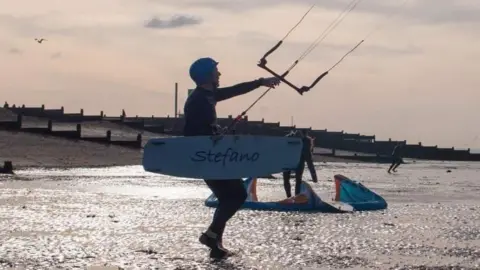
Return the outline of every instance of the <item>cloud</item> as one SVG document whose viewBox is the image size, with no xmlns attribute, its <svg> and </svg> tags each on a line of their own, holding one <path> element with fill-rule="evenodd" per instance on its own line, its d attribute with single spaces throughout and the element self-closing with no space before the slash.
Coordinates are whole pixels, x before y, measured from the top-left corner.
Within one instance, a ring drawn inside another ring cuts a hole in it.
<svg viewBox="0 0 480 270">
<path fill-rule="evenodd" d="M 55 52 L 57 53 L 53 53 L 50 57 L 52 59 L 58 59 L 62 57 L 62 53 L 60 52 Z"/>
<path fill-rule="evenodd" d="M 9 51 L 10 54 L 23 54 L 23 51 L 17 48 L 11 48 Z"/>
<path fill-rule="evenodd" d="M 421 47 L 410 45 L 405 46 L 396 48 L 392 47 L 383 46 L 377 45 L 367 45 L 365 44 L 358 48 L 356 54 L 358 55 L 366 53 L 373 54 L 378 54 L 389 55 L 393 54 L 397 55 L 416 54 L 422 54 L 424 51 Z"/>
<path fill-rule="evenodd" d="M 359 12 L 380 15 L 386 15 L 393 14 L 427 24 L 446 23 L 455 23 L 480 22 L 480 16 L 478 16 L 480 9 L 480 2 L 475 0 L 406 0 L 404 7 L 403 5 L 404 1 L 397 1 L 374 0 L 366 1 L 360 1 L 352 13 Z M 320 1 L 316 0 L 299 0 L 295 1 L 287 0 L 264 0 L 260 1 L 254 0 L 232 0 L 228 1 L 220 0 L 207 0 L 203 1 L 193 0 L 176 0 L 172 5 L 184 7 L 197 7 L 204 8 L 219 9 L 236 13 L 243 12 L 249 12 L 253 10 L 264 9 L 274 9 L 281 5 L 304 5 L 305 9 L 314 4 L 319 8 L 338 11 L 344 10 L 352 0 L 324 0 Z"/>
<path fill-rule="evenodd" d="M 186 26 L 191 25 L 196 25 L 201 23 L 202 21 L 201 19 L 192 17 L 190 16 L 179 15 L 175 15 L 170 18 L 171 19 L 165 20 L 159 19 L 159 18 L 155 16 L 146 23 L 145 26 L 147 28 L 164 29 L 177 28 Z"/>
</svg>

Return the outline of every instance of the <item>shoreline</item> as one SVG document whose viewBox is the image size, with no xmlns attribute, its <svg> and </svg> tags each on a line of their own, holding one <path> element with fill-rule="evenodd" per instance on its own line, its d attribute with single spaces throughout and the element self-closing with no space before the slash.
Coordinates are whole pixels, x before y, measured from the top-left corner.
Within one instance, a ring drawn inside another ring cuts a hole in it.
<svg viewBox="0 0 480 270">
<path fill-rule="evenodd" d="M 135 149 L 114 145 L 107 145 L 81 140 L 69 140 L 69 139 L 23 132 L 16 132 L 0 130 L 0 162 L 2 167 L 4 161 L 12 161 L 14 170 L 33 168 L 95 168 L 121 166 L 142 165 L 142 149 Z M 360 161 L 338 157 L 318 155 L 314 155 L 314 162 L 325 163 L 329 162 L 342 163 L 365 163 L 364 161 Z"/>
</svg>

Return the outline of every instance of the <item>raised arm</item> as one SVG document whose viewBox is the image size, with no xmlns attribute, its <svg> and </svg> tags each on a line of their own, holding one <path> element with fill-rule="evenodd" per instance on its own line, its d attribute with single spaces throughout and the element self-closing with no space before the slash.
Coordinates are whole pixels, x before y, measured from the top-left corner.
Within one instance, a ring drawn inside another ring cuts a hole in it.
<svg viewBox="0 0 480 270">
<path fill-rule="evenodd" d="M 218 88 L 215 92 L 215 99 L 217 102 L 225 100 L 232 98 L 236 96 L 242 95 L 252 91 L 263 85 L 263 79 L 258 79 L 256 80 L 242 83 L 238 84 L 228 87 Z"/>
</svg>

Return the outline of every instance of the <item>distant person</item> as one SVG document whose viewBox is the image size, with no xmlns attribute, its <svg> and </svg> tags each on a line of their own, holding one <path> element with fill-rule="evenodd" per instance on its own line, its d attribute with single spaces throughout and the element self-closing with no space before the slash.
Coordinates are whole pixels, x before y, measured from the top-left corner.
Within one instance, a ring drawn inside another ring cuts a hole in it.
<svg viewBox="0 0 480 270">
<path fill-rule="evenodd" d="M 268 78 L 261 78 L 253 81 L 241 83 L 230 87 L 223 88 L 219 88 L 219 78 L 221 74 L 217 67 L 218 63 L 210 58 L 200 58 L 191 65 L 189 73 L 191 78 L 196 83 L 196 88 L 191 92 L 186 101 L 184 107 L 184 117 L 185 121 L 184 132 L 184 136 L 210 136 L 218 134 L 222 129 L 216 123 L 217 119 L 216 108 L 217 102 L 229 99 L 249 92 L 262 86 L 275 88 L 281 81 L 276 77 Z M 241 207 L 247 198 L 247 194 L 242 179 L 218 180 L 213 180 L 203 179 L 218 200 L 218 205 L 208 230 L 200 236 L 199 241 L 211 249 L 210 254 L 210 258 L 221 259 L 232 254 L 222 246 L 222 237 L 227 221 L 234 216 Z"/>
<path fill-rule="evenodd" d="M 15 174 L 13 170 L 13 165 L 11 161 L 5 161 L 4 164 L 4 166 L 0 166 L 0 174 L 13 174 L 11 175 Z"/>
<path fill-rule="evenodd" d="M 402 155 L 403 145 L 402 143 L 398 143 L 394 148 L 394 149 L 392 153 L 392 163 L 389 169 L 388 168 L 388 173 L 391 173 L 391 171 L 396 172 L 396 168 L 402 163 L 403 163 Z"/>
<path fill-rule="evenodd" d="M 300 131 L 299 135 L 302 139 L 303 144 L 302 149 L 300 160 L 298 166 L 295 170 L 295 195 L 301 194 L 300 193 L 301 186 L 305 165 L 306 162 L 313 180 L 313 182 L 318 182 L 318 180 L 313 161 L 312 155 L 314 146 L 313 143 L 313 138 L 309 137 L 307 130 L 303 131 Z M 290 181 L 291 171 L 284 171 L 283 174 L 284 188 L 288 199 L 291 195 L 291 188 Z M 288 137 L 296 136 L 296 132 L 293 131 L 286 135 Z"/>
<path fill-rule="evenodd" d="M 312 179 L 313 182 L 318 182 L 318 180 L 313 161 L 314 139 L 308 135 L 308 130 L 301 130 L 300 133 L 302 140 L 303 144 L 302 153 L 302 158 L 299 165 L 299 169 L 301 170 L 301 174 L 303 175 L 304 168 L 306 163 L 310 172 Z"/>
</svg>

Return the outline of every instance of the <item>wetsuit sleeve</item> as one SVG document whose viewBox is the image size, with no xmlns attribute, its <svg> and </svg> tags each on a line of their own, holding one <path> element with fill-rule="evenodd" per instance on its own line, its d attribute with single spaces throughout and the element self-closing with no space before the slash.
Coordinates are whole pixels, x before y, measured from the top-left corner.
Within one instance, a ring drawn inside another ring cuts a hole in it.
<svg viewBox="0 0 480 270">
<path fill-rule="evenodd" d="M 262 85 L 261 83 L 262 79 L 258 79 L 253 81 L 241 83 L 233 86 L 228 87 L 220 88 L 215 91 L 215 98 L 216 102 L 226 100 L 234 97 L 237 96 L 245 94 L 256 89 Z"/>
</svg>

